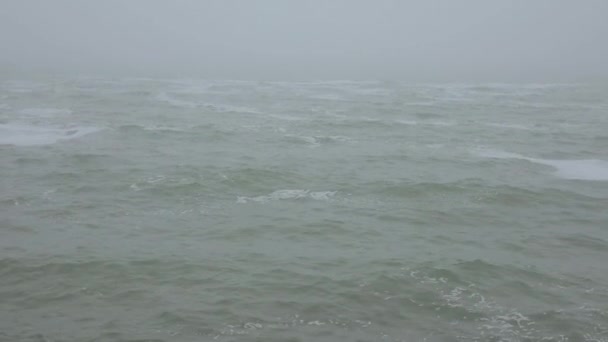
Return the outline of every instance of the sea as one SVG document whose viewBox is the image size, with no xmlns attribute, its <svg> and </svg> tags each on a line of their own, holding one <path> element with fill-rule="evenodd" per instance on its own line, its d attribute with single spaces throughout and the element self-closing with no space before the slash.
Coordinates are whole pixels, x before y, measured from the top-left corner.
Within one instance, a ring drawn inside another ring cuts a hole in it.
<svg viewBox="0 0 608 342">
<path fill-rule="evenodd" d="M 468 341 L 608 341 L 608 84 L 533 84 L 471 83 L 423 84 L 389 81 L 285 82 L 185 79 L 65 77 L 0 79 L 0 341 L 56 342 L 165 341 L 325 341 L 416 341 L 439 342 Z"/>
</svg>

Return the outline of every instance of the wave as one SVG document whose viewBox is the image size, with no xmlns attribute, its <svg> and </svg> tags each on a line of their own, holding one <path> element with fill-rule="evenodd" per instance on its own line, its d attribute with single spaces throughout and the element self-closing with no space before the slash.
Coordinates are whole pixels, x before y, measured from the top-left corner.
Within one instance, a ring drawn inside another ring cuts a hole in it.
<svg viewBox="0 0 608 342">
<path fill-rule="evenodd" d="M 34 117 L 39 118 L 44 118 L 53 117 L 72 114 L 72 111 L 68 109 L 52 108 L 26 108 L 19 111 L 19 114 L 26 116 Z"/>
<path fill-rule="evenodd" d="M 60 128 L 42 127 L 17 124 L 0 124 L 0 145 L 30 146 L 49 145 L 62 141 L 76 139 L 86 135 L 100 131 L 100 129 L 95 127 L 76 126 Z"/>
<path fill-rule="evenodd" d="M 336 191 L 324 191 L 314 192 L 309 190 L 291 189 L 284 190 L 278 190 L 271 193 L 267 195 L 252 197 L 239 196 L 237 199 L 237 203 L 243 203 L 254 202 L 263 203 L 271 201 L 286 200 L 302 199 L 323 200 L 328 200 L 336 194 Z"/>
<path fill-rule="evenodd" d="M 8 81 L 3 84 L 4 88 L 8 91 L 12 93 L 31 93 L 37 91 L 44 90 L 50 86 L 47 83 L 43 82 L 30 81 L 24 80 L 14 80 Z"/>
<path fill-rule="evenodd" d="M 305 144 L 309 145 L 311 147 L 318 147 L 324 144 L 331 144 L 347 142 L 352 141 L 352 139 L 348 137 L 344 136 L 309 136 L 289 135 L 285 135 L 284 138 L 291 142 Z"/>
<path fill-rule="evenodd" d="M 169 132 L 186 132 L 189 131 L 185 128 L 176 127 L 172 126 L 156 125 L 150 125 L 148 126 L 143 126 L 142 128 L 147 131 Z"/>
<path fill-rule="evenodd" d="M 558 341 L 563 339 L 554 338 L 557 332 L 572 331 L 573 327 L 577 329 L 593 329 L 592 325 L 580 319 L 584 308 L 569 309 L 571 302 L 561 302 L 566 307 L 557 311 L 567 313 L 570 326 L 564 326 L 558 329 L 553 325 L 554 319 L 547 320 L 547 314 L 552 312 L 550 308 L 561 296 L 556 295 L 556 290 L 563 291 L 563 285 L 568 285 L 565 279 L 541 272 L 536 269 L 497 264 L 476 259 L 457 263 L 442 267 L 422 265 L 411 268 L 405 266 L 399 271 L 382 278 L 382 282 L 365 284 L 365 288 L 372 292 L 380 288 L 389 289 L 379 293 L 385 300 L 411 302 L 418 306 L 417 311 L 420 315 L 435 315 L 438 311 L 445 318 L 453 319 L 451 334 L 457 331 L 462 340 L 479 340 L 480 335 L 485 340 L 507 341 L 538 340 Z M 408 284 L 408 289 L 417 289 L 406 296 L 398 287 L 404 283 Z M 506 301 L 502 291 L 511 294 Z M 584 288 L 570 288 L 575 291 L 584 291 Z M 501 289 L 497 292 L 487 291 L 495 288 Z"/>
<path fill-rule="evenodd" d="M 251 113 L 260 114 L 261 112 L 254 108 L 242 106 L 223 104 L 196 102 L 181 99 L 171 96 L 165 92 L 161 92 L 154 98 L 158 101 L 163 102 L 175 107 L 185 108 L 192 109 L 199 108 L 208 109 L 217 112 L 226 112 L 247 113 Z"/>
<path fill-rule="evenodd" d="M 269 114 L 267 117 L 278 120 L 287 121 L 306 121 L 307 119 L 302 117 L 292 116 L 287 115 Z"/>
<path fill-rule="evenodd" d="M 417 125 L 439 126 L 455 126 L 456 124 L 455 122 L 443 121 L 438 120 L 430 121 L 426 121 L 408 120 L 402 119 L 400 120 L 396 120 L 395 123 L 399 124 L 412 126 Z"/>
<path fill-rule="evenodd" d="M 533 158 L 514 153 L 496 150 L 488 150 L 477 151 L 477 155 L 487 158 L 500 159 L 515 159 L 526 160 L 535 163 L 550 166 L 556 169 L 555 175 L 561 178 L 577 180 L 608 181 L 608 161 L 596 159 L 564 160 Z"/>
<path fill-rule="evenodd" d="M 195 108 L 199 105 L 193 102 L 181 100 L 170 96 L 166 93 L 165 92 L 161 92 L 154 98 L 157 100 L 171 105 L 176 107 L 187 108 Z"/>
<path fill-rule="evenodd" d="M 534 130 L 538 130 L 542 129 L 542 128 L 536 125 L 511 124 L 511 123 L 489 122 L 484 124 L 487 126 L 504 129 L 525 130 L 529 131 Z"/>
</svg>

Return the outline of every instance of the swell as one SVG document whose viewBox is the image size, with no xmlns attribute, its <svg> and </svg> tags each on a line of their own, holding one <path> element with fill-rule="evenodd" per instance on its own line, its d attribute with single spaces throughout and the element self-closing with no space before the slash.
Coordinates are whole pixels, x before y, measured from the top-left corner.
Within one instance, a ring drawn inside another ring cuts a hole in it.
<svg viewBox="0 0 608 342">
<path fill-rule="evenodd" d="M 486 184 L 481 180 L 462 180 L 453 182 L 440 183 L 436 182 L 419 182 L 405 181 L 401 182 L 387 181 L 367 183 L 363 184 L 362 188 L 366 189 L 373 195 L 386 198 L 421 199 L 438 197 L 460 199 L 499 206 L 518 207 L 527 206 L 532 203 L 539 204 L 559 204 L 565 201 L 578 203 L 582 206 L 585 205 L 591 208 L 598 208 L 598 198 L 583 195 L 575 192 L 551 188 L 527 188 L 509 185 L 494 185 Z"/>
<path fill-rule="evenodd" d="M 156 125 L 145 126 L 132 124 L 119 126 L 115 131 L 121 136 L 116 139 L 127 140 L 133 140 L 140 139 L 143 141 L 151 140 L 152 141 L 169 141 L 173 144 L 180 142 L 191 143 L 196 143 L 202 141 L 220 142 L 232 137 L 236 136 L 237 131 L 227 128 L 221 127 L 215 124 L 205 124 L 193 125 L 185 127 Z"/>
<path fill-rule="evenodd" d="M 478 259 L 456 262 L 414 264 L 403 259 L 345 260 L 330 267 L 347 271 L 338 274 L 328 273 L 325 265 L 318 269 L 304 259 L 298 263 L 273 261 L 268 263 L 257 257 L 245 259 L 194 261 L 167 258 L 120 261 L 115 260 L 63 261 L 59 258 L 22 260 L 5 258 L 0 261 L 3 298 L 11 297 L 2 305 L 29 311 L 79 303 L 85 307 L 102 307 L 114 312 L 129 308 L 135 314 L 146 314 L 145 327 L 171 332 L 182 338 L 244 337 L 275 336 L 279 333 L 305 338 L 326 334 L 333 337 L 342 328 L 347 339 L 364 336 L 394 340 L 410 333 L 410 322 L 416 321 L 418 333 L 475 339 L 485 336 L 498 340 L 522 338 L 533 340 L 595 332 L 605 314 L 590 307 L 585 308 L 563 296 L 563 291 L 583 292 L 574 282 L 536 269 L 492 263 Z M 97 325 L 92 327 L 100 334 L 107 334 L 122 326 L 106 325 L 97 316 Z M 249 266 L 261 263 L 253 270 Z M 187 296 L 175 297 L 176 292 Z"/>
</svg>

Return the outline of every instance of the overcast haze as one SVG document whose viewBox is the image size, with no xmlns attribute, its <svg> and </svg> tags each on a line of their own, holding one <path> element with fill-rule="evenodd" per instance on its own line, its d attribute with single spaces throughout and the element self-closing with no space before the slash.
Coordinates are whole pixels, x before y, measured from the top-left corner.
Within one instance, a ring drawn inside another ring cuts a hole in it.
<svg viewBox="0 0 608 342">
<path fill-rule="evenodd" d="M 608 1 L 602 0 L 518 0 L 370 1 L 337 0 L 199 1 L 119 0 L 107 1 L 25 1 L 1 0 L 0 5 L 0 70 L 11 72 L 64 72 L 86 74 L 220 78 L 227 79 L 390 79 L 424 81 L 573 81 L 608 78 Z"/>
</svg>

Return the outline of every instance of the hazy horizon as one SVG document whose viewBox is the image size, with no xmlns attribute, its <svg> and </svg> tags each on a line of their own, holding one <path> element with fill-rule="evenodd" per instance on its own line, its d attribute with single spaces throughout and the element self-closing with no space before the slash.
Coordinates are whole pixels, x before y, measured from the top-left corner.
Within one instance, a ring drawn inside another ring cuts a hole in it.
<svg viewBox="0 0 608 342">
<path fill-rule="evenodd" d="M 603 19 L 608 10 L 608 2 L 598 0 L 572 1 L 528 1 L 492 2 L 476 0 L 455 2 L 447 1 L 296 1 L 141 1 L 8 1 L 0 11 L 0 39 L 4 51 L 0 56 L 0 74 L 53 74 L 260 80 L 392 80 L 422 82 L 571 82 L 608 80 L 608 45 L 603 42 L 608 33 L 608 23 Z"/>
</svg>

